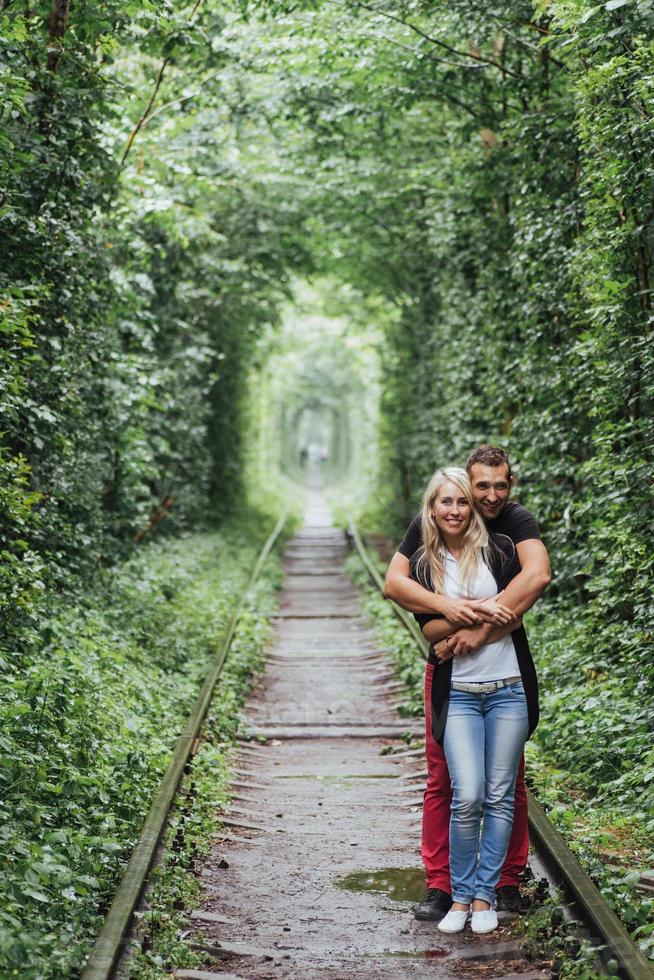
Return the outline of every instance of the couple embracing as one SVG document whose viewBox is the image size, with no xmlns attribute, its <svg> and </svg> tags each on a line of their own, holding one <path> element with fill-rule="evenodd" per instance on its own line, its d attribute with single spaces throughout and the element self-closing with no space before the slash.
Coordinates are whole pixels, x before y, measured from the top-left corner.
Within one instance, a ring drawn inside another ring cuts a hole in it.
<svg viewBox="0 0 654 980">
<path fill-rule="evenodd" d="M 509 500 L 512 478 L 508 455 L 498 447 L 482 445 L 471 454 L 464 470 L 453 466 L 436 472 L 427 487 L 421 513 L 414 519 L 391 562 L 386 576 L 385 595 L 414 613 L 430 645 L 425 677 L 426 748 L 428 776 L 423 808 L 422 849 L 428 892 L 414 911 L 417 919 L 437 921 L 441 932 L 461 932 L 469 921 L 475 933 L 487 933 L 498 927 L 497 911 L 520 912 L 519 875 L 525 868 L 529 849 L 523 747 L 538 722 L 538 690 L 535 670 L 521 618 L 542 593 L 550 580 L 548 557 L 533 516 L 519 504 Z"/>
</svg>

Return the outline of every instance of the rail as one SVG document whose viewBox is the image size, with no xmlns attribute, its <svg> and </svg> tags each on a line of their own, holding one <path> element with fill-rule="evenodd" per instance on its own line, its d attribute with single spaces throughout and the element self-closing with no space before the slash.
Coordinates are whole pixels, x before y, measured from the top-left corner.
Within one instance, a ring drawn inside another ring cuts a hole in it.
<svg viewBox="0 0 654 980">
<path fill-rule="evenodd" d="M 120 955 L 123 941 L 140 898 L 160 840 L 166 824 L 166 820 L 185 767 L 194 752 L 197 739 L 212 698 L 214 689 L 222 671 L 241 616 L 242 602 L 240 602 L 230 618 L 220 639 L 216 655 L 183 732 L 178 739 L 171 758 L 144 822 L 138 841 L 116 891 L 110 907 L 81 975 L 82 980 L 109 980 Z M 265 561 L 283 530 L 288 514 L 286 508 L 262 548 L 241 598 L 245 598 L 258 579 Z"/>
<path fill-rule="evenodd" d="M 617 960 L 621 976 L 631 980 L 652 980 L 654 973 L 652 965 L 634 942 L 595 884 L 586 873 L 579 862 L 532 793 L 528 789 L 528 805 L 530 833 L 542 850 L 545 863 L 574 898 L 593 933 Z M 372 581 L 379 590 L 383 592 L 383 580 L 364 544 L 354 522 L 350 520 L 347 533 Z M 418 644 L 423 655 L 427 645 L 413 618 L 393 603 L 393 608 L 402 623 L 415 639 L 418 632 Z"/>
<path fill-rule="evenodd" d="M 348 537 L 355 547 L 370 577 L 379 590 L 383 593 L 383 579 L 370 557 L 354 522 L 350 521 L 347 532 Z M 415 640 L 425 658 L 428 654 L 429 646 L 415 620 L 412 615 L 393 602 L 392 609 L 396 616 L 405 627 Z"/>
</svg>

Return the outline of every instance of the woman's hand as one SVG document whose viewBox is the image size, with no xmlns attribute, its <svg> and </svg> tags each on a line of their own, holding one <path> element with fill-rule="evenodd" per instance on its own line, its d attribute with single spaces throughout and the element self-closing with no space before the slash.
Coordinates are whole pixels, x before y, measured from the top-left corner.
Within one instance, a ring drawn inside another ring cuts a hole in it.
<svg viewBox="0 0 654 980">
<path fill-rule="evenodd" d="M 512 622 L 503 626 L 493 626 L 487 638 L 487 643 L 497 642 L 517 629 L 522 625 L 522 616 L 515 616 Z"/>
<path fill-rule="evenodd" d="M 482 602 L 480 610 L 480 614 L 484 622 L 499 626 L 504 626 L 516 621 L 517 617 L 511 609 L 497 601 L 501 597 L 501 593 Z"/>
</svg>

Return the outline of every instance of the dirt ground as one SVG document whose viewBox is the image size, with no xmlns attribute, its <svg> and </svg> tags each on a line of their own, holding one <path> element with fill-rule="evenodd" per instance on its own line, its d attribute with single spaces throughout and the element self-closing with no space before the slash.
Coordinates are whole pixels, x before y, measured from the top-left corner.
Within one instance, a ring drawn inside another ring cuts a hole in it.
<svg viewBox="0 0 654 980">
<path fill-rule="evenodd" d="M 420 733 L 421 721 L 399 719 L 393 702 L 399 687 L 361 612 L 359 597 L 342 567 L 348 550 L 344 535 L 333 528 L 321 493 L 312 493 L 305 526 L 289 544 L 285 557 L 286 578 L 268 665 L 246 706 L 250 740 L 242 742 L 234 758 L 234 801 L 223 822 L 225 829 L 202 870 L 204 900 L 192 918 L 193 931 L 208 951 L 205 970 L 181 970 L 176 975 L 188 978 L 295 978 L 301 980 L 348 978 L 544 977 L 521 959 L 511 922 L 485 938 L 466 932 L 450 938 L 439 934 L 434 923 L 417 923 L 410 910 L 425 890 L 419 851 L 424 763 L 421 751 L 407 750 L 400 736 L 408 730 Z"/>
</svg>

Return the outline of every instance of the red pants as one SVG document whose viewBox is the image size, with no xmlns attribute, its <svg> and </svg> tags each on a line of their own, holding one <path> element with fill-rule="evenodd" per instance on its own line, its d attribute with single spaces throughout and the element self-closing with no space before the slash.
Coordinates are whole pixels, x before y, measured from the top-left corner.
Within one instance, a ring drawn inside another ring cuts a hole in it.
<svg viewBox="0 0 654 980">
<path fill-rule="evenodd" d="M 422 841 L 421 853 L 426 872 L 427 888 L 438 888 L 451 894 L 449 864 L 449 840 L 450 810 L 452 794 L 449 773 L 443 748 L 433 738 L 431 720 L 431 689 L 434 666 L 427 663 L 425 680 L 426 753 L 428 774 L 423 806 Z M 524 755 L 520 761 L 515 790 L 515 816 L 506 859 L 502 870 L 498 886 L 519 884 L 519 874 L 525 869 L 529 847 L 526 788 L 524 778 Z"/>
</svg>

